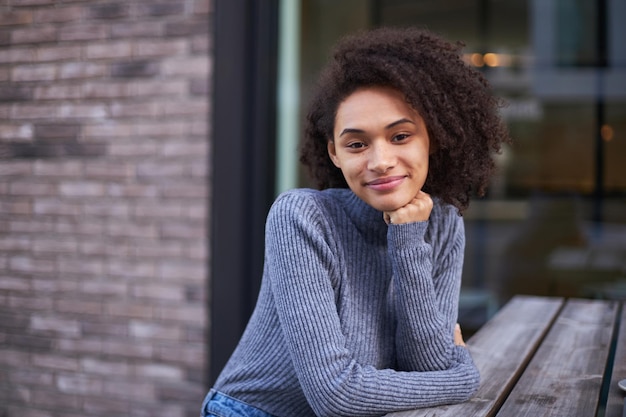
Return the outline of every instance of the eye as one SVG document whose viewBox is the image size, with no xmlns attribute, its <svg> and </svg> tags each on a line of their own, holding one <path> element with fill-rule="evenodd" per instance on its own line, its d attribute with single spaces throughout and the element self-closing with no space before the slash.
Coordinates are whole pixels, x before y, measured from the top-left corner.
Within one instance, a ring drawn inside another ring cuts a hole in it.
<svg viewBox="0 0 626 417">
<path fill-rule="evenodd" d="M 401 134 L 394 135 L 392 138 L 392 142 L 400 142 L 405 140 L 410 137 L 410 134 L 405 133 L 401 133 Z"/>
<path fill-rule="evenodd" d="M 361 142 L 352 142 L 348 144 L 347 145 L 346 147 L 350 149 L 360 149 L 365 147 L 366 146 L 365 143 Z"/>
</svg>

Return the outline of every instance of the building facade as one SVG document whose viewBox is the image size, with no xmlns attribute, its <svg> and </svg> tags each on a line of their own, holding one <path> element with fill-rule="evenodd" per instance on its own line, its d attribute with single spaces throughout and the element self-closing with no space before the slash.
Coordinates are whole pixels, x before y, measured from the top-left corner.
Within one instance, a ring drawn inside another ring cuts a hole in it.
<svg viewBox="0 0 626 417">
<path fill-rule="evenodd" d="M 213 4 L 210 0 L 122 1 L 3 0 L 0 4 L 0 416 L 196 416 L 206 385 L 206 356 L 208 253 L 210 95 L 212 35 L 210 24 Z"/>
</svg>

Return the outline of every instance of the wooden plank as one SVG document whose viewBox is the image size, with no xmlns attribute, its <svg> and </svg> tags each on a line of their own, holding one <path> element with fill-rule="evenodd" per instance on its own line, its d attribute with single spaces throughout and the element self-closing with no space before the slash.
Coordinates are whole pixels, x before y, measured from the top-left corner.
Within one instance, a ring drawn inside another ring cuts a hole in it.
<svg viewBox="0 0 626 417">
<path fill-rule="evenodd" d="M 626 409 L 625 397 L 626 393 L 620 390 L 617 385 L 619 380 L 626 379 L 626 306 L 622 306 L 621 318 L 617 340 L 616 349 L 613 364 L 612 373 L 607 404 L 606 408 L 605 417 L 622 417 Z"/>
<path fill-rule="evenodd" d="M 498 414 L 497 417 L 535 417 L 548 416 L 589 417 L 596 416 L 599 405 L 600 393 L 617 310 L 617 302 L 590 300 L 569 300 L 566 304 L 553 326 Z"/>
<path fill-rule="evenodd" d="M 516 296 L 508 303 L 466 343 L 481 374 L 481 385 L 477 393 L 470 401 L 460 404 L 393 413 L 386 415 L 390 417 L 474 417 L 493 416 L 500 406 L 539 345 L 559 311 L 563 303 L 563 299 L 555 298 L 524 296 Z"/>
</svg>

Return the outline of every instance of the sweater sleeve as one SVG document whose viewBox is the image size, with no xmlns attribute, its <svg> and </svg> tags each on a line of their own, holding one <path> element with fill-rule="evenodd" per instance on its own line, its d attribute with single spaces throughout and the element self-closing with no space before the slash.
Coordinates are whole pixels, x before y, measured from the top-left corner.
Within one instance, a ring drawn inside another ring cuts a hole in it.
<svg viewBox="0 0 626 417">
<path fill-rule="evenodd" d="M 464 401 L 472 395 L 478 386 L 478 374 L 467 351 L 459 347 L 455 348 L 454 360 L 447 369 L 427 372 L 404 372 L 391 369 L 379 369 L 356 362 L 348 348 L 342 331 L 334 296 L 333 281 L 336 271 L 332 234 L 332 230 L 312 199 L 301 195 L 291 195 L 277 200 L 268 217 L 266 233 L 266 264 L 280 322 L 299 382 L 310 405 L 318 416 L 380 416 L 390 412 Z"/>
<path fill-rule="evenodd" d="M 391 225 L 388 233 L 389 245 L 389 253 L 393 263 L 396 313 L 398 318 L 396 337 L 396 345 L 398 368 L 405 370 L 440 370 L 448 368 L 455 361 L 454 329 L 457 319 L 465 237 L 462 218 L 451 211 L 444 211 L 440 208 L 430 221 L 400 225 Z M 425 240 L 426 231 L 429 226 L 432 231 L 430 243 Z"/>
</svg>

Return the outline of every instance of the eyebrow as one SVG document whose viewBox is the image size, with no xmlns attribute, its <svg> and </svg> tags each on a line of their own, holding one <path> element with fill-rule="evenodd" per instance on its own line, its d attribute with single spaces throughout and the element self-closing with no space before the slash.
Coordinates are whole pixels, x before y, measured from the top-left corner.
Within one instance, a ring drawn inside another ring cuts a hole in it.
<svg viewBox="0 0 626 417">
<path fill-rule="evenodd" d="M 416 124 L 411 120 L 406 118 L 402 118 L 389 124 L 385 127 L 386 130 L 390 129 L 400 124 L 407 123 Z M 344 134 L 353 133 L 364 133 L 364 130 L 355 128 L 344 128 L 339 135 L 339 137 L 343 136 Z"/>
</svg>

